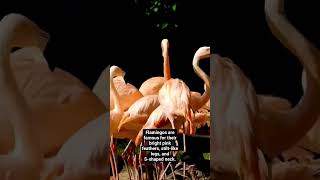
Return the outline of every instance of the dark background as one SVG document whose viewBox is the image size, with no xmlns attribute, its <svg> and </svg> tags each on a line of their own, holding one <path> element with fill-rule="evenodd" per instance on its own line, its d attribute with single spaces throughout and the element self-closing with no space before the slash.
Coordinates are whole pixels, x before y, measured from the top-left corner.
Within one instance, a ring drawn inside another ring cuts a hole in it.
<svg viewBox="0 0 320 180">
<path fill-rule="evenodd" d="M 143 81 L 153 76 L 162 76 L 162 60 L 160 43 L 163 38 L 168 38 L 170 42 L 170 56 L 172 77 L 183 79 L 189 86 L 191 90 L 202 91 L 204 83 L 194 74 L 191 63 L 194 52 L 201 46 L 211 46 L 211 51 L 231 58 L 251 79 L 258 93 L 270 94 L 287 98 L 296 104 L 301 95 L 301 67 L 297 59 L 286 50 L 272 35 L 267 26 L 264 15 L 264 1 L 260 0 L 235 1 L 229 0 L 209 1 L 211 0 L 183 1 L 177 9 L 176 21 L 178 25 L 178 29 L 169 33 L 164 33 L 153 27 L 153 20 L 146 17 L 142 11 L 134 5 L 134 1 L 129 0 L 108 2 L 106 3 L 90 1 L 86 3 L 72 0 L 61 2 L 48 2 L 36 3 L 26 2 L 22 4 L 10 1 L 11 5 L 1 5 L 0 10 L 1 17 L 6 14 L 12 12 L 20 13 L 30 18 L 51 35 L 50 41 L 46 50 L 45 55 L 51 67 L 57 66 L 73 74 L 90 87 L 92 87 L 101 72 L 108 64 L 117 65 L 127 72 L 126 77 L 127 81 L 139 88 Z M 319 47 L 320 39 L 320 30 L 317 26 L 319 11 L 315 1 L 290 0 L 286 4 L 289 20 L 306 36 Z M 202 61 L 201 66 L 209 73 L 208 61 Z"/>
</svg>

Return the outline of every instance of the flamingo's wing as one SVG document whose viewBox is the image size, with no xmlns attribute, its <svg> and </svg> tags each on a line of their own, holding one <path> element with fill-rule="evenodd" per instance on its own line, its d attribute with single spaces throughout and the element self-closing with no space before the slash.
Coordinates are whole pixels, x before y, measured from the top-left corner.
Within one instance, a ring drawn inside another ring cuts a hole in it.
<svg viewBox="0 0 320 180">
<path fill-rule="evenodd" d="M 193 112 L 190 105 L 190 98 L 191 94 L 189 88 L 182 80 L 178 79 L 171 79 L 167 81 L 166 81 L 162 87 L 159 92 L 159 101 L 168 117 L 168 118 L 177 117 L 184 117 L 186 121 L 187 119 L 189 122 L 191 127 L 192 125 L 193 127 Z M 189 133 L 193 134 L 193 131 Z"/>
<path fill-rule="evenodd" d="M 191 96 L 190 91 L 188 87 L 182 80 L 176 79 L 169 79 L 171 80 L 166 81 L 162 87 L 159 92 L 159 101 L 160 103 L 167 112 L 174 114 L 181 115 L 181 116 L 185 115 L 185 111 L 189 110 L 190 96 Z"/>
<path fill-rule="evenodd" d="M 122 127 L 126 127 L 126 129 L 130 129 L 130 126 L 135 123 L 137 123 L 141 125 L 139 131 L 146 122 L 149 116 L 159 105 L 158 96 L 156 95 L 149 95 L 151 96 L 146 96 L 136 101 L 125 113 L 119 124 L 118 130 L 119 129 L 120 131 Z"/>
</svg>

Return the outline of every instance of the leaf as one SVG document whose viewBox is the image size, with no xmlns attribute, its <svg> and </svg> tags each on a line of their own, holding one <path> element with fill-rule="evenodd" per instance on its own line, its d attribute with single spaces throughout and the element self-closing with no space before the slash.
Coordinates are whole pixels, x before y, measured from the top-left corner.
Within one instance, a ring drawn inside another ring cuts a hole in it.
<svg viewBox="0 0 320 180">
<path fill-rule="evenodd" d="M 177 156 L 177 160 L 181 160 L 182 158 L 182 154 L 178 153 Z"/>
<path fill-rule="evenodd" d="M 172 7 L 172 9 L 175 13 L 176 9 L 176 5 L 175 3 Z"/>
<path fill-rule="evenodd" d="M 205 160 L 210 160 L 210 153 L 203 153 L 203 156 Z"/>
<path fill-rule="evenodd" d="M 164 29 L 170 24 L 167 23 L 163 23 L 161 28 Z"/>
<path fill-rule="evenodd" d="M 155 13 L 156 12 L 158 11 L 158 10 L 157 6 L 156 8 L 153 9 Z"/>
</svg>

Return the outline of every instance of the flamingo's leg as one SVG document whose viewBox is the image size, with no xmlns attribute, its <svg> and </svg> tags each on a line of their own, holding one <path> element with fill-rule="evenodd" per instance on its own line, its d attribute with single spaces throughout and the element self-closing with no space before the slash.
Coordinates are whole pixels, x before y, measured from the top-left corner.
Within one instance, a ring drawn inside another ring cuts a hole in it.
<svg viewBox="0 0 320 180">
<path fill-rule="evenodd" d="M 118 179 L 119 178 L 118 175 L 117 165 L 116 160 L 115 153 L 112 146 L 110 148 L 111 150 L 112 158 L 115 170 L 115 178 Z M 113 136 L 111 136 L 111 145 L 115 145 L 113 143 Z"/>
</svg>

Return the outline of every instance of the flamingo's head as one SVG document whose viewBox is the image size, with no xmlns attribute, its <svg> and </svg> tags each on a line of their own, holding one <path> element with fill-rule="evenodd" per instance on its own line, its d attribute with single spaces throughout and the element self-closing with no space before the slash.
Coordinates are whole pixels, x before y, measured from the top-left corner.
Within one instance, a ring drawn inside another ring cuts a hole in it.
<svg viewBox="0 0 320 180">
<path fill-rule="evenodd" d="M 124 77 L 125 76 L 125 72 L 119 67 L 114 65 L 114 67 L 113 65 L 110 69 L 110 77 L 113 78 L 117 76 L 121 76 Z"/>
<path fill-rule="evenodd" d="M 200 47 L 196 52 L 194 56 L 194 59 L 198 59 L 209 58 L 210 56 L 210 47 L 204 46 L 205 47 Z"/>
<path fill-rule="evenodd" d="M 168 39 L 164 39 L 161 41 L 161 45 L 162 53 L 163 57 L 166 57 L 168 55 L 169 43 Z"/>
</svg>

